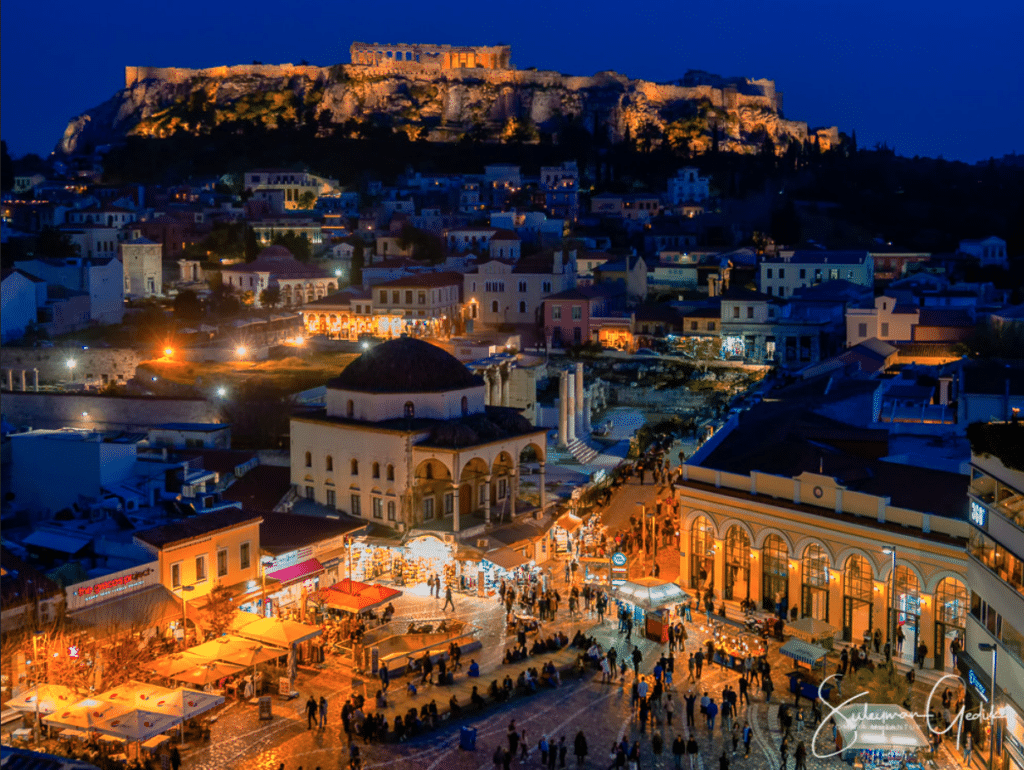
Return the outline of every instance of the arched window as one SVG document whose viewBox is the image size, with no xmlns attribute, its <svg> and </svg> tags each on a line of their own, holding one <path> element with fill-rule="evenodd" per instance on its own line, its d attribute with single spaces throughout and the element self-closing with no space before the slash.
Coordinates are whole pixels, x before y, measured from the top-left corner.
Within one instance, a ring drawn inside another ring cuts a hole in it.
<svg viewBox="0 0 1024 770">
<path fill-rule="evenodd" d="M 348 399 L 346 407 L 346 413 L 348 418 L 350 419 L 354 418 L 354 400 Z"/>
<path fill-rule="evenodd" d="M 783 538 L 773 533 L 766 539 L 762 549 L 762 608 L 779 614 L 788 612 L 788 548 Z"/>
<path fill-rule="evenodd" d="M 380 479 L 380 466 L 378 462 L 374 462 L 372 465 L 372 477 L 376 479 Z"/>
<path fill-rule="evenodd" d="M 468 402 L 468 398 L 464 395 L 461 399 L 461 411 L 463 416 L 468 415 L 469 411 Z"/>
<path fill-rule="evenodd" d="M 701 516 L 694 520 L 691 529 L 691 588 L 702 588 L 705 584 L 709 587 L 713 585 L 714 563 L 714 535 L 711 524 L 706 517 Z"/>
<path fill-rule="evenodd" d="M 941 580 L 936 588 L 934 597 L 935 605 L 935 668 L 941 670 L 954 670 L 956 665 L 951 648 L 952 642 L 957 641 L 961 649 L 963 648 L 966 613 L 969 602 L 969 595 L 964 583 L 953 577 L 946 577 Z"/>
<path fill-rule="evenodd" d="M 904 639 L 903 645 L 899 644 L 900 633 L 896 631 L 897 655 L 903 654 L 904 662 L 914 661 L 914 653 L 922 640 L 919 638 L 920 628 L 920 584 L 916 573 L 906 565 L 897 564 L 895 574 L 895 598 L 896 624 Z"/>
<path fill-rule="evenodd" d="M 829 559 L 827 551 L 819 544 L 811 544 L 805 549 L 802 560 L 802 592 L 800 610 L 801 617 L 811 617 L 827 622 L 829 607 Z"/>
<path fill-rule="evenodd" d="M 331 472 L 333 471 L 333 457 L 329 455 L 326 458 L 326 471 Z"/>
<path fill-rule="evenodd" d="M 749 598 L 750 577 L 750 541 L 747 532 L 739 526 L 733 525 L 727 532 L 725 547 L 725 598 L 731 600 L 742 598 Z"/>
<path fill-rule="evenodd" d="M 312 459 L 311 452 L 305 452 L 305 467 L 310 468 L 312 467 Z"/>
<path fill-rule="evenodd" d="M 844 641 L 861 641 L 865 630 L 871 630 L 871 623 L 873 600 L 873 570 L 867 559 L 863 555 L 856 554 L 848 557 L 844 573 L 844 603 L 842 620 Z"/>
<path fill-rule="evenodd" d="M 351 459 L 351 475 L 358 475 L 359 470 L 358 467 L 358 459 Z"/>
<path fill-rule="evenodd" d="M 405 403 L 404 408 L 405 417 L 409 419 L 413 418 L 415 415 L 415 407 L 413 402 L 409 401 Z"/>
<path fill-rule="evenodd" d="M 395 477 L 394 470 L 394 465 L 389 464 L 386 469 L 386 477 L 388 481 L 394 481 Z"/>
</svg>

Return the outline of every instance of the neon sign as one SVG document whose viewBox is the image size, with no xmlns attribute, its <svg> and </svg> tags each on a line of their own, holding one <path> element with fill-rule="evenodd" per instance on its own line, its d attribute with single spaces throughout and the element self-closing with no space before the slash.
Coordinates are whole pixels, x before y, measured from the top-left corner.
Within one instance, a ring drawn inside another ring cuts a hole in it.
<svg viewBox="0 0 1024 770">
<path fill-rule="evenodd" d="M 973 670 L 968 670 L 968 681 L 971 686 L 975 688 L 984 701 L 988 703 L 987 691 L 985 686 L 978 678 Z"/>
<path fill-rule="evenodd" d="M 74 596 L 89 599 L 114 591 L 121 591 L 126 588 L 142 581 L 154 571 L 150 568 L 138 572 L 113 578 L 88 586 L 81 586 L 74 590 Z"/>
<path fill-rule="evenodd" d="M 978 527 L 985 527 L 987 523 L 987 509 L 981 504 L 973 500 L 970 503 L 970 521 Z"/>
</svg>

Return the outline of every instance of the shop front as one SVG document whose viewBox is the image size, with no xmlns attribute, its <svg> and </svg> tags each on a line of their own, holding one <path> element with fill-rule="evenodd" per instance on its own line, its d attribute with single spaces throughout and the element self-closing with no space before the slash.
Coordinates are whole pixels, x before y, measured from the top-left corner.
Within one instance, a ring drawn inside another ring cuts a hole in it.
<svg viewBox="0 0 1024 770">
<path fill-rule="evenodd" d="M 1002 690 L 996 695 L 995 718 L 990 718 L 992 713 L 990 664 L 983 664 L 964 650 L 956 655 L 957 671 L 966 683 L 964 712 L 967 717 L 964 724 L 971 727 L 974 740 L 975 757 L 986 767 L 990 766 L 999 770 L 1024 770 L 1024 717 L 1017 706 L 1006 698 Z"/>
<path fill-rule="evenodd" d="M 624 610 L 633 619 L 634 627 L 641 630 L 646 637 L 665 644 L 668 640 L 668 628 L 673 618 L 679 616 L 675 609 L 681 605 L 688 605 L 692 598 L 675 583 L 651 577 L 646 577 L 631 581 L 624 581 L 613 588 L 612 596 L 620 613 Z"/>
<path fill-rule="evenodd" d="M 928 748 L 929 741 L 911 713 L 905 711 L 899 706 L 888 704 L 863 704 L 840 708 L 835 718 L 841 738 L 841 758 L 856 767 L 861 767 L 865 770 L 881 770 L 891 768 L 905 768 L 909 770 L 923 770 L 925 766 L 924 755 Z"/>
</svg>

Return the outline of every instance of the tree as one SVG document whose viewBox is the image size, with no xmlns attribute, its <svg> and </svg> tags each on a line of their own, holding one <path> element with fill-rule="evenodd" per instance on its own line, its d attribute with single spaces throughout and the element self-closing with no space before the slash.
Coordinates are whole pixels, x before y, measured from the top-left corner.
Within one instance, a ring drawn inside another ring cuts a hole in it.
<svg viewBox="0 0 1024 770">
<path fill-rule="evenodd" d="M 281 302 L 281 291 L 279 285 L 273 285 L 261 291 L 259 298 L 261 306 L 269 308 L 274 308 Z"/>
<path fill-rule="evenodd" d="M 284 233 L 279 233 L 275 234 L 272 240 L 272 244 L 283 246 L 289 250 L 295 258 L 301 261 L 308 261 L 311 255 L 310 243 L 306 236 L 298 234 L 290 230 Z"/>
<path fill-rule="evenodd" d="M 442 241 L 437 236 L 419 229 L 407 223 L 401 229 L 398 243 L 400 247 L 404 249 L 411 245 L 413 249 L 413 256 L 417 259 L 426 260 L 433 264 L 443 261 L 444 257 L 444 250 Z"/>
<path fill-rule="evenodd" d="M 203 316 L 203 304 L 194 291 L 186 289 L 181 291 L 174 299 L 173 304 L 173 311 L 174 315 L 177 320 L 192 322 L 200 320 Z"/>
<path fill-rule="evenodd" d="M 260 250 L 260 247 L 254 230 L 250 227 L 246 227 L 244 238 L 244 243 L 243 247 L 245 260 L 247 262 L 251 262 L 255 260 Z"/>
<path fill-rule="evenodd" d="M 221 636 L 230 626 L 238 610 L 234 604 L 232 592 L 227 586 L 219 585 L 208 594 L 206 602 L 200 611 L 200 619 L 202 623 L 214 638 Z"/>
<path fill-rule="evenodd" d="M 14 183 L 14 172 L 12 164 L 12 160 L 8 153 L 7 145 L 5 141 L 0 141 L 0 191 L 7 192 L 13 189 Z"/>
<path fill-rule="evenodd" d="M 317 195 L 311 191 L 305 191 L 300 195 L 298 203 L 298 208 L 303 209 L 313 209 L 317 201 Z"/>
<path fill-rule="evenodd" d="M 55 258 L 66 258 L 78 256 L 80 247 L 73 243 L 68 235 L 53 227 L 45 227 L 38 235 L 36 239 L 36 248 L 41 256 Z"/>
</svg>

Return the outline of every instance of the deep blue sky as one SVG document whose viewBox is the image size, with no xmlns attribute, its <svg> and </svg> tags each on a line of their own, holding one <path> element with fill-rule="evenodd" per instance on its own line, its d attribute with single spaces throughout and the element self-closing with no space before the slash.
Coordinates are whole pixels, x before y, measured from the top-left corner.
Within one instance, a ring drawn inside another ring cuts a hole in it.
<svg viewBox="0 0 1024 770">
<path fill-rule="evenodd" d="M 512 44 L 514 65 L 582 75 L 612 69 L 638 79 L 671 80 L 694 68 L 726 75 L 773 78 L 784 93 L 786 117 L 857 132 L 861 147 L 885 141 L 901 155 L 938 156 L 973 161 L 1024 149 L 1024 78 L 1019 37 L 1024 25 L 1024 4 L 1016 0 L 979 1 L 863 0 L 857 4 L 751 0 L 716 2 L 573 2 L 480 0 L 353 2 L 180 0 L 173 2 L 10 0 L 0 5 L 0 105 L 3 137 L 14 157 L 30 151 L 47 154 L 58 141 L 69 118 L 103 102 L 123 86 L 124 65 L 200 67 L 251 62 L 332 64 L 347 62 L 350 41 Z"/>
</svg>

